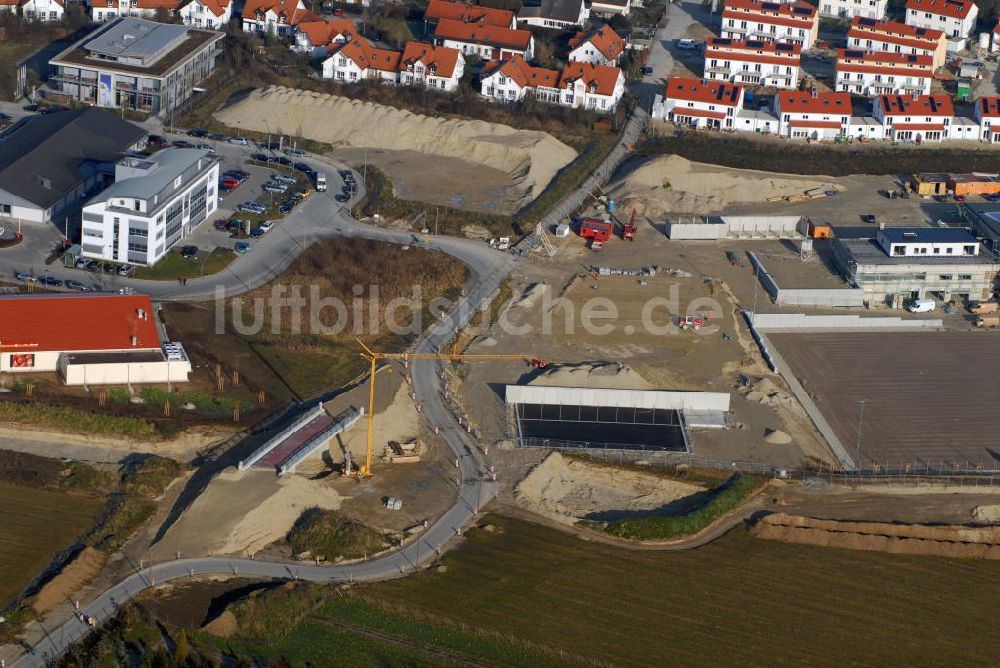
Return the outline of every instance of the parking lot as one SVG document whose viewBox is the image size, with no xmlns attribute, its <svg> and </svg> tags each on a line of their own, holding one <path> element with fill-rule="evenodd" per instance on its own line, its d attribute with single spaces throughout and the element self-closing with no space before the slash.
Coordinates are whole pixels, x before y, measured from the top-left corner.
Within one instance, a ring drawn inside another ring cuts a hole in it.
<svg viewBox="0 0 1000 668">
<path fill-rule="evenodd" d="M 861 430 L 861 464 L 868 469 L 875 461 L 885 468 L 927 467 L 1000 469 L 1000 446 L 997 435 L 997 417 L 992 407 L 1000 403 L 1000 342 L 994 332 L 896 332 L 889 336 L 879 332 L 847 333 L 769 334 L 770 338 L 852 457 L 855 457 L 862 401 L 866 399 Z"/>
</svg>

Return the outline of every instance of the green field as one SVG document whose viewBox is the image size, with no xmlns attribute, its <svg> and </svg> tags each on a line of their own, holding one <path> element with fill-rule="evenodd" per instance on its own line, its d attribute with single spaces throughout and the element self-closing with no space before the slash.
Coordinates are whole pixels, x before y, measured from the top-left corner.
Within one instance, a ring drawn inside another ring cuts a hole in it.
<svg viewBox="0 0 1000 668">
<path fill-rule="evenodd" d="M 181 278 L 192 279 L 217 273 L 225 269 L 238 257 L 230 248 L 216 248 L 208 254 L 198 258 L 183 258 L 178 250 L 167 253 L 155 266 L 137 268 L 134 277 L 138 279 L 157 280 L 176 280 Z"/>
<path fill-rule="evenodd" d="M 47 567 L 55 553 L 71 545 L 89 529 L 103 508 L 103 499 L 71 494 L 64 492 L 18 486 L 0 482 L 0 585 L 0 607 L 4 606 Z"/>
<path fill-rule="evenodd" d="M 448 572 L 425 574 L 363 589 L 381 603 L 416 617 L 425 612 L 491 632 L 530 641 L 551 650 L 562 650 L 614 665 L 843 665 L 986 665 L 995 661 L 998 638 L 994 614 L 1000 604 L 1000 563 L 839 550 L 758 540 L 740 529 L 701 549 L 678 552 L 630 551 L 586 542 L 569 535 L 513 519 L 489 516 L 496 531 L 469 531 L 466 544 L 442 559 Z"/>
</svg>

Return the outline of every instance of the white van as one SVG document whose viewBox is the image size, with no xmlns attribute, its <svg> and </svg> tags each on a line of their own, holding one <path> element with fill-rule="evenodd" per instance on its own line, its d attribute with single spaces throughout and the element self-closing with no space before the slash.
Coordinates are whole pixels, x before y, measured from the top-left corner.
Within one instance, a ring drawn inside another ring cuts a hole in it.
<svg viewBox="0 0 1000 668">
<path fill-rule="evenodd" d="M 678 39 L 676 45 L 677 48 L 681 50 L 698 50 L 698 44 L 695 40 L 689 39 Z"/>
<path fill-rule="evenodd" d="M 936 306 L 934 300 L 924 299 L 918 299 L 911 304 L 908 310 L 912 313 L 925 313 L 934 311 Z"/>
<path fill-rule="evenodd" d="M 326 175 L 322 172 L 318 172 L 315 177 L 316 181 L 316 189 L 318 192 L 322 192 L 326 191 L 327 187 Z"/>
</svg>

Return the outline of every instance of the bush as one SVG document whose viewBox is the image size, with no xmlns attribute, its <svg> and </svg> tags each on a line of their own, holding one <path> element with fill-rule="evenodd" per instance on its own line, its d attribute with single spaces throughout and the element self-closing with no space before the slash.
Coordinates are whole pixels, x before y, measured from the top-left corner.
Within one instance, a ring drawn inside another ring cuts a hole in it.
<svg viewBox="0 0 1000 668">
<path fill-rule="evenodd" d="M 48 405 L 32 402 L 0 401 L 0 422 L 28 423 L 36 427 L 65 430 L 84 433 L 94 433 L 133 438 L 150 438 L 158 435 L 156 427 L 153 423 L 143 419 L 125 416 L 114 416 L 66 407 Z"/>
<path fill-rule="evenodd" d="M 714 496 L 702 507 L 685 515 L 679 516 L 653 516 L 609 522 L 603 530 L 610 534 L 633 540 L 666 540 L 697 533 L 726 513 L 740 505 L 759 486 L 753 479 L 735 475 L 715 490 Z"/>
<path fill-rule="evenodd" d="M 388 546 L 388 541 L 384 535 L 365 525 L 348 519 L 336 511 L 325 511 L 315 508 L 305 511 L 288 535 L 288 542 L 294 554 L 309 552 L 316 558 L 331 560 L 341 557 L 350 559 L 359 558 L 376 553 Z"/>
</svg>

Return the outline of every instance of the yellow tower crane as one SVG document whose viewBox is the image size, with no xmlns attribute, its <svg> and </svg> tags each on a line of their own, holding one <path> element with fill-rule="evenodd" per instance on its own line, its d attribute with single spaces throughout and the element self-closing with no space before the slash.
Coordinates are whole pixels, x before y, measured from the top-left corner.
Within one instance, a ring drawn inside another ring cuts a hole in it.
<svg viewBox="0 0 1000 668">
<path fill-rule="evenodd" d="M 373 451 L 372 446 L 372 430 L 374 414 L 374 389 L 376 368 L 379 360 L 395 360 L 399 361 L 422 360 L 442 360 L 457 361 L 480 360 L 529 360 L 532 366 L 544 368 L 547 364 L 542 360 L 523 355 L 487 354 L 429 353 L 386 353 L 373 351 L 359 339 L 355 339 L 364 350 L 359 355 L 370 363 L 369 384 L 369 402 L 367 420 L 367 435 L 366 458 L 365 464 L 358 468 L 358 476 L 371 476 Z"/>
</svg>

